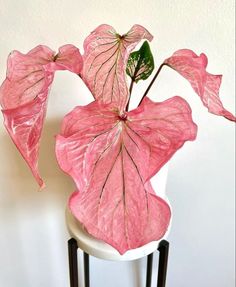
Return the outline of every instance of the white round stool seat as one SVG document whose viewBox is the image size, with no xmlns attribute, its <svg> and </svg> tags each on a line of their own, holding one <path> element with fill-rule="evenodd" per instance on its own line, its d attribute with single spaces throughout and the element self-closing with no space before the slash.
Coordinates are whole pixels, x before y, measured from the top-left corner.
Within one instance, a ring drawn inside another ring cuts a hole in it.
<svg viewBox="0 0 236 287">
<path fill-rule="evenodd" d="M 78 247 L 88 254 L 96 257 L 101 259 L 119 261 L 125 261 L 138 259 L 148 255 L 154 252 L 158 248 L 159 242 L 167 237 L 168 231 L 166 232 L 165 236 L 158 241 L 154 241 L 147 244 L 141 247 L 135 249 L 129 250 L 124 254 L 122 255 L 114 248 L 110 245 L 104 242 L 93 237 L 89 234 L 86 231 L 77 219 L 73 215 L 67 207 L 66 212 L 66 221 L 68 230 L 70 234 L 78 243 Z"/>
</svg>

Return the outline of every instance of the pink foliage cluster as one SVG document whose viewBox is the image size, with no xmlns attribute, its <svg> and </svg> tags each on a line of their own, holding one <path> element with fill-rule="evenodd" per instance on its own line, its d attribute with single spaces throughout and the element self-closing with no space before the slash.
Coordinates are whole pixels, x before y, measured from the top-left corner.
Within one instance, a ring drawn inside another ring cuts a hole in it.
<svg viewBox="0 0 236 287">
<path fill-rule="evenodd" d="M 79 75 L 90 90 L 95 100 L 87 106 L 78 106 L 64 117 L 60 134 L 56 137 L 56 154 L 60 168 L 74 179 L 77 189 L 69 199 L 69 206 L 73 214 L 84 226 L 90 234 L 112 245 L 122 254 L 128 250 L 139 247 L 151 241 L 160 239 L 165 233 L 168 227 L 171 215 L 170 209 L 167 203 L 156 195 L 149 181 L 185 142 L 196 138 L 197 126 L 192 120 L 191 109 L 186 101 L 180 97 L 176 96 L 163 102 L 153 102 L 146 96 L 139 106 L 131 111 L 125 111 L 130 96 L 125 72 L 129 54 L 142 39 L 152 40 L 152 35 L 140 25 L 135 25 L 125 34 L 121 36 L 110 25 L 100 25 L 84 40 L 84 52 L 83 56 L 74 45 L 66 45 L 60 48 L 57 55 L 46 46 L 38 46 L 25 55 L 15 51 L 10 54 L 6 79 L 0 88 L 0 100 L 6 128 L 16 146 L 28 164 L 39 185 L 44 186 L 38 171 L 38 163 L 39 143 L 46 111 L 48 93 L 56 70 L 68 70 Z M 190 50 L 178 50 L 162 63 L 175 70 L 189 81 L 194 90 L 211 113 L 222 116 L 234 122 L 236 118 L 222 106 L 219 96 L 219 90 L 222 76 L 206 73 L 207 57 L 203 54 L 198 56 Z"/>
<path fill-rule="evenodd" d="M 59 53 L 57 55 L 49 48 L 45 46 L 37 46 L 25 55 L 17 51 L 13 51 L 9 56 L 7 65 L 8 67 L 7 76 L 0 89 L 0 101 L 4 118 L 4 123 L 7 130 L 16 146 L 28 164 L 39 185 L 43 187 L 43 181 L 40 176 L 38 170 L 38 165 L 39 143 L 40 139 L 47 106 L 47 100 L 49 89 L 53 80 L 55 70 L 68 70 L 75 73 L 80 73 L 82 66 L 82 58 L 78 49 L 71 45 L 65 45 L 59 49 Z"/>
</svg>

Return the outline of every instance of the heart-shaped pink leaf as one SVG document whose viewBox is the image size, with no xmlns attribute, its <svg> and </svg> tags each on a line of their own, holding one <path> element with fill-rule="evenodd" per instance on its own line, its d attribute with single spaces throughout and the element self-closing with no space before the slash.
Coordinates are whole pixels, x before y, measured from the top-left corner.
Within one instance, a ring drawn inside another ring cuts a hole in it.
<svg viewBox="0 0 236 287">
<path fill-rule="evenodd" d="M 139 42 L 144 39 L 152 40 L 152 35 L 143 27 L 139 25 L 135 25 L 125 34 L 121 36 L 115 31 L 113 27 L 104 24 L 99 26 L 85 39 L 84 46 L 84 50 L 85 52 L 83 56 L 84 63 L 82 77 L 85 82 L 93 94 L 94 98 L 105 104 L 109 103 L 113 103 L 113 106 L 118 107 L 120 111 L 124 110 L 129 96 L 128 91 L 125 72 L 128 59 L 130 53 Z"/>
<path fill-rule="evenodd" d="M 218 115 L 223 116 L 229 120 L 236 121 L 235 116 L 224 108 L 222 103 L 219 97 L 219 90 L 221 83 L 222 75 L 213 75 L 207 72 L 206 69 L 208 61 L 206 55 L 202 53 L 198 57 L 193 51 L 186 49 L 182 49 L 175 52 L 170 58 L 166 59 L 164 63 L 171 67 L 179 73 L 190 82 L 191 86 L 201 99 L 203 103 L 208 109 L 209 112 Z"/>
<path fill-rule="evenodd" d="M 8 65 L 7 76 L 0 89 L 0 101 L 4 118 L 4 124 L 12 139 L 18 149 L 28 164 L 39 185 L 42 187 L 43 183 L 38 171 L 38 161 L 39 143 L 46 111 L 48 91 L 53 80 L 55 70 L 69 70 L 76 73 L 80 73 L 82 66 L 82 58 L 78 49 L 71 45 L 65 45 L 59 49 L 58 56 L 52 50 L 45 46 L 38 46 L 24 55 L 17 51 L 13 51 L 8 58 Z"/>
<path fill-rule="evenodd" d="M 64 118 L 61 134 L 57 136 L 56 145 L 56 154 L 60 167 L 74 179 L 79 190 L 72 195 L 69 204 L 71 210 L 78 220 L 84 225 L 88 232 L 97 238 L 101 239 L 115 247 L 121 254 L 130 249 L 136 248 L 148 242 L 160 239 L 166 232 L 171 215 L 169 205 L 154 193 L 149 180 L 187 140 L 195 140 L 197 129 L 191 118 L 191 110 L 187 102 L 178 96 L 161 103 L 155 103 L 146 97 L 139 108 L 120 116 L 118 112 L 110 104 L 104 105 L 96 101 L 85 107 L 77 107 Z"/>
</svg>

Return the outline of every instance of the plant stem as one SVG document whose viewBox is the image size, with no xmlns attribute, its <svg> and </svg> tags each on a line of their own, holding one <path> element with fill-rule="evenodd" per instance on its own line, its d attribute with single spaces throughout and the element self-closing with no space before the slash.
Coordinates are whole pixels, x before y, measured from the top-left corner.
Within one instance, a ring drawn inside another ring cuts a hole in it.
<svg viewBox="0 0 236 287">
<path fill-rule="evenodd" d="M 140 105 L 148 93 L 150 89 L 155 81 L 161 70 L 164 65 L 167 65 L 164 63 L 162 63 L 158 69 L 155 75 L 149 85 L 142 97 L 138 105 L 139 107 Z"/>
<path fill-rule="evenodd" d="M 131 82 L 129 89 L 129 97 L 128 102 L 126 106 L 126 109 L 124 110 L 128 111 L 129 107 L 130 100 L 133 87 L 134 81 L 132 77 Z"/>
</svg>

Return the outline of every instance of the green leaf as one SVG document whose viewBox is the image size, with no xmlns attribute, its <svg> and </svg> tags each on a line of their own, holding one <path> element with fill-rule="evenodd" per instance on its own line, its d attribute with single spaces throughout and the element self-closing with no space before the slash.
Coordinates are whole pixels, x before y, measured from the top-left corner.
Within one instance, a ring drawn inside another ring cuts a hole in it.
<svg viewBox="0 0 236 287">
<path fill-rule="evenodd" d="M 131 79 L 137 83 L 140 80 L 144 80 L 148 78 L 151 74 L 154 68 L 154 61 L 152 53 L 150 49 L 150 47 L 147 41 L 145 41 L 139 50 L 131 53 L 128 60 L 127 65 L 126 72 L 131 78 Z"/>
</svg>

